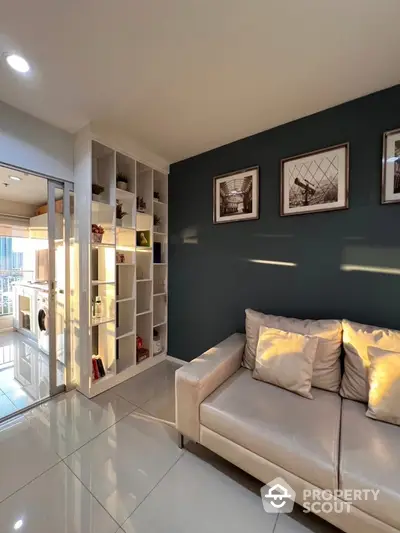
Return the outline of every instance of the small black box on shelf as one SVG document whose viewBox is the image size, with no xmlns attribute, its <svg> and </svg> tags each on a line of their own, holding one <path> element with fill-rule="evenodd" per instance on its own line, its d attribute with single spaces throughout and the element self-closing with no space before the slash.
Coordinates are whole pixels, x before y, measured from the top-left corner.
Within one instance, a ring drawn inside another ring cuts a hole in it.
<svg viewBox="0 0 400 533">
<path fill-rule="evenodd" d="M 154 242 L 153 247 L 153 257 L 154 263 L 160 263 L 162 262 L 161 257 L 161 243 L 159 242 Z"/>
</svg>

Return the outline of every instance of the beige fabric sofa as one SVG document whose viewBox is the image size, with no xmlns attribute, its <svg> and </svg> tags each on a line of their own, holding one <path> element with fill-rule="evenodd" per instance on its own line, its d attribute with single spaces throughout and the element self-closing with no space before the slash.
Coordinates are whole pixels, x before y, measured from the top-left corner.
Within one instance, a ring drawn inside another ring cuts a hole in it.
<svg viewBox="0 0 400 533">
<path fill-rule="evenodd" d="M 321 517 L 348 533 L 392 533 L 400 531 L 400 427 L 369 419 L 365 415 L 366 405 L 349 400 L 344 400 L 336 393 L 312 388 L 313 401 L 253 378 L 251 371 L 241 367 L 245 339 L 245 335 L 235 334 L 176 371 L 176 427 L 181 434 L 213 451 L 265 483 L 272 481 L 276 477 L 283 477 L 297 493 L 297 502 L 302 505 L 302 489 L 380 489 L 378 500 L 354 501 L 349 513 L 321 513 Z"/>
</svg>

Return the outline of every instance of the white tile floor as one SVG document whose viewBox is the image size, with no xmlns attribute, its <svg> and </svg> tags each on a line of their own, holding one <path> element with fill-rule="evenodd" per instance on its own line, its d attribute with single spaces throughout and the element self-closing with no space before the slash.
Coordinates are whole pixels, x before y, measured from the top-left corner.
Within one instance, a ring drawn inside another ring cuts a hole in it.
<svg viewBox="0 0 400 533">
<path fill-rule="evenodd" d="M 198 445 L 191 444 L 184 450 L 178 449 L 176 432 L 173 426 L 173 395 L 175 364 L 165 362 L 90 401 L 76 391 L 60 396 L 16 419 L 0 426 L 0 533 L 53 533 L 57 531 L 69 533 L 214 533 L 218 531 L 266 533 L 334 533 L 335 529 L 315 517 L 306 516 L 298 509 L 290 516 L 272 516 L 263 511 L 259 492 L 261 483 Z M 168 424 L 156 419 L 166 416 Z"/>
<path fill-rule="evenodd" d="M 29 338 L 17 332 L 0 333 L 0 419 L 32 404 L 41 399 L 48 397 L 49 393 L 49 367 L 48 356 L 41 352 Z M 59 383 L 63 378 L 63 369 L 59 363 L 58 376 Z"/>
</svg>

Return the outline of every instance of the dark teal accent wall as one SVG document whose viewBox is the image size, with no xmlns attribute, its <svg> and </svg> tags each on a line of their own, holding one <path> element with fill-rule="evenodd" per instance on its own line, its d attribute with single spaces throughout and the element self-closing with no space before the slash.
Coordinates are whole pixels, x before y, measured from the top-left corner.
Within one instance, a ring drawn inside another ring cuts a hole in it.
<svg viewBox="0 0 400 533">
<path fill-rule="evenodd" d="M 171 165 L 169 184 L 169 354 L 188 361 L 236 331 L 244 331 L 244 309 L 250 307 L 268 313 L 305 318 L 342 318 L 400 329 L 400 275 L 342 270 L 344 264 L 400 269 L 400 204 L 380 205 L 382 135 L 384 131 L 400 127 L 400 85 L 261 133 Z M 280 188 L 280 159 L 338 144 L 350 142 L 350 193 L 348 210 L 286 217 L 279 216 Z M 260 167 L 260 220 L 213 225 L 213 176 L 256 165 Z M 296 263 L 296 267 L 273 266 L 249 261 L 251 259 L 279 261 Z"/>
</svg>

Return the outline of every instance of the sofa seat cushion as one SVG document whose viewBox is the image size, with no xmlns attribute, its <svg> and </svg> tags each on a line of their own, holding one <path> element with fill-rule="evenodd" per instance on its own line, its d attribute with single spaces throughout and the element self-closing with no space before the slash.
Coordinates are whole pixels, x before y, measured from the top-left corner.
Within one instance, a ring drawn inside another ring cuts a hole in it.
<svg viewBox="0 0 400 533">
<path fill-rule="evenodd" d="M 368 500 L 353 501 L 353 506 L 386 523 L 400 530 L 400 427 L 383 422 L 372 420 L 365 415 L 366 406 L 357 402 L 349 400 L 343 400 L 340 451 L 340 465 L 339 488 L 344 489 L 379 489 L 380 492 L 375 502 L 371 496 Z"/>
<path fill-rule="evenodd" d="M 341 399 L 337 394 L 313 388 L 312 393 L 314 400 L 310 400 L 270 384 L 253 379 L 251 371 L 241 368 L 200 405 L 200 424 L 211 430 L 320 488 L 329 489 L 337 489 L 338 474 L 337 470 L 338 462 L 339 434 Z"/>
</svg>

